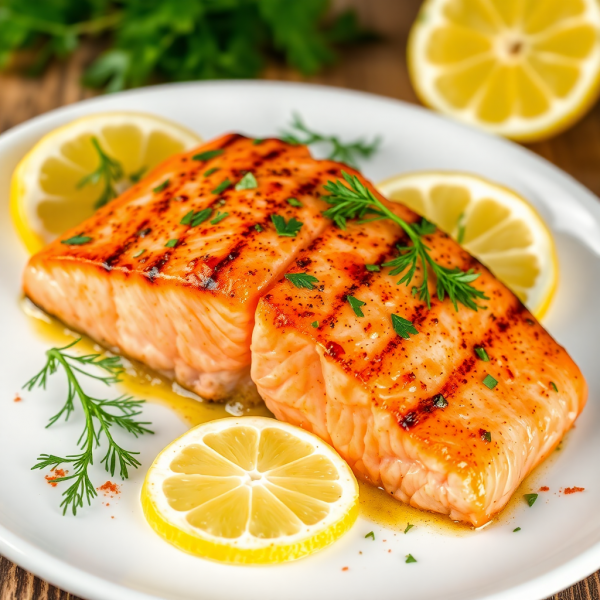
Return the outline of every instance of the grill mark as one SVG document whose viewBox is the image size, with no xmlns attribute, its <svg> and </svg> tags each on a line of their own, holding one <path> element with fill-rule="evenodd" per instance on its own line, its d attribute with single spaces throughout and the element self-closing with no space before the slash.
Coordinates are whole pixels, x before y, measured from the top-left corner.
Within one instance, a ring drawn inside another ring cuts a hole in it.
<svg viewBox="0 0 600 600">
<path fill-rule="evenodd" d="M 171 257 L 172 253 L 168 251 L 157 257 L 156 256 L 155 260 L 148 264 L 143 270 L 143 272 L 149 281 L 153 283 L 155 279 L 160 273 L 162 269 L 168 262 Z"/>
</svg>

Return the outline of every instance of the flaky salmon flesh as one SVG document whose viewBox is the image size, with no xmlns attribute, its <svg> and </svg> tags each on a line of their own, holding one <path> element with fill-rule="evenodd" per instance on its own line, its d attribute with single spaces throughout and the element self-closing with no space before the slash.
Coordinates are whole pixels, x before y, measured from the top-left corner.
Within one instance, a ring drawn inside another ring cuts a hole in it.
<svg viewBox="0 0 600 600">
<path fill-rule="evenodd" d="M 40 307 L 105 345 L 169 375 L 204 398 L 215 400 L 259 393 L 276 417 L 316 433 L 340 452 L 359 478 L 383 488 L 397 499 L 480 527 L 502 508 L 527 474 L 553 450 L 582 410 L 587 396 L 586 382 L 574 362 L 505 286 L 450 238 L 438 230 L 424 238 L 434 260 L 447 267 L 472 268 L 481 275 L 473 284 L 489 298 L 478 312 L 434 297 L 430 308 L 385 268 L 375 272 L 365 267 L 394 259 L 407 240 L 399 226 L 388 220 L 350 224 L 342 231 L 325 218 L 324 184 L 352 170 L 336 162 L 311 159 L 308 149 L 275 140 L 256 141 L 230 134 L 164 163 L 138 184 L 30 259 L 24 274 L 24 292 Z M 393 330 L 391 314 L 410 320 L 418 332 L 405 339 Z M 313 289 L 299 289 L 283 275 L 305 272 L 319 279 Z M 401 218 L 415 223 L 420 217 L 401 205 L 385 203 Z M 357 314 L 347 300 L 350 295 L 365 303 Z M 418 268 L 412 285 L 419 285 L 422 277 Z M 380 199 L 372 184 L 360 179 Z"/>
</svg>

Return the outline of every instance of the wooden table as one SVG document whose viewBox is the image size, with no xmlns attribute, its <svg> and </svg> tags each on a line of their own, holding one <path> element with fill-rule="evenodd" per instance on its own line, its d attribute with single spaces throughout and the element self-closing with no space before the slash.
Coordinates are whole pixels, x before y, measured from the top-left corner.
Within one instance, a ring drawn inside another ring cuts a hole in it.
<svg viewBox="0 0 600 600">
<path fill-rule="evenodd" d="M 309 80 L 315 82 L 371 92 L 414 103 L 418 103 L 408 77 L 405 56 L 407 34 L 421 3 L 416 0 L 341 0 L 336 4 L 351 4 L 357 8 L 363 22 L 384 34 L 385 38 L 382 42 L 349 50 L 343 55 L 343 59 L 337 66 Z M 26 79 L 11 73 L 0 75 L 0 132 L 46 111 L 95 95 L 91 91 L 83 89 L 79 83 L 81 72 L 98 50 L 90 43 L 63 63 L 52 64 L 41 80 Z M 566 171 L 596 194 L 600 196 L 600 105 L 594 108 L 578 125 L 554 139 L 528 146 L 534 151 Z M 77 600 L 74 596 L 49 585 L 0 556 L 0 600 Z M 553 600 L 600 600 L 600 572 L 553 597 Z M 303 80 L 299 75 L 285 68 L 274 65 L 267 70 L 265 77 L 269 79 Z"/>
</svg>

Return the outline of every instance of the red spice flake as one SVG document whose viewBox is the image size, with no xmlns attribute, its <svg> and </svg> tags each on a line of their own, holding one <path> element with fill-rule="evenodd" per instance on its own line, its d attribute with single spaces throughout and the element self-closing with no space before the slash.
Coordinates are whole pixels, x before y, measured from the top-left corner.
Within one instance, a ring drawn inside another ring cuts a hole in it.
<svg viewBox="0 0 600 600">
<path fill-rule="evenodd" d="M 17 393 L 15 396 L 14 401 L 15 402 L 20 402 L 22 401 L 22 397 Z"/>
<path fill-rule="evenodd" d="M 97 488 L 96 487 L 97 491 L 103 492 L 106 497 L 110 494 L 120 494 L 120 487 L 116 484 L 112 482 L 108 481 L 101 486 Z"/>
<path fill-rule="evenodd" d="M 543 486 L 539 488 L 540 493 L 541 492 L 544 492 L 549 491 L 550 488 L 547 486 Z"/>
<path fill-rule="evenodd" d="M 56 469 L 52 471 L 47 476 L 46 474 L 45 478 L 52 487 L 56 487 L 57 483 L 54 480 L 65 477 L 69 472 L 62 469 Z"/>
<path fill-rule="evenodd" d="M 347 567 L 343 567 L 342 570 L 343 571 L 348 571 L 349 569 L 349 567 L 345 566 Z"/>
<path fill-rule="evenodd" d="M 564 494 L 567 495 L 568 495 L 579 492 L 582 492 L 586 489 L 582 487 L 578 487 L 574 486 L 575 487 L 565 488 L 564 490 Z"/>
</svg>

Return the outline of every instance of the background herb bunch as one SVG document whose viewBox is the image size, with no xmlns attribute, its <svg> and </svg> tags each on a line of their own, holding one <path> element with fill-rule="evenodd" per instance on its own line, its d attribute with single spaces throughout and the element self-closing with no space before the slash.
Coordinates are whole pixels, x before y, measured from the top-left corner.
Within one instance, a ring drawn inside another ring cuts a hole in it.
<svg viewBox="0 0 600 600">
<path fill-rule="evenodd" d="M 326 22 L 329 0 L 0 0 L 0 68 L 5 68 L 16 51 L 29 49 L 34 57 L 27 72 L 38 75 L 53 57 L 63 58 L 76 50 L 85 36 L 106 36 L 108 47 L 90 66 L 84 76 L 85 85 L 113 91 L 140 86 L 155 80 L 178 81 L 221 78 L 251 78 L 259 75 L 270 54 L 276 54 L 304 74 L 312 74 L 336 60 L 336 45 L 368 40 L 376 36 L 359 26 L 354 12 L 347 11 Z"/>
</svg>

